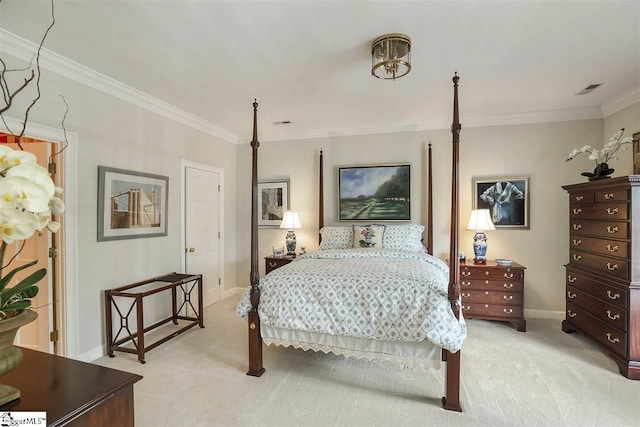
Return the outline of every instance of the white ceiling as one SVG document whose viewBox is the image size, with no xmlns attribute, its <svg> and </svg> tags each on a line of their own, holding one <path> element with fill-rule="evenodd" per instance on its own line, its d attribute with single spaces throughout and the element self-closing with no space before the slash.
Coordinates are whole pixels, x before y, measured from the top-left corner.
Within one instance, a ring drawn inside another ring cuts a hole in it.
<svg viewBox="0 0 640 427">
<path fill-rule="evenodd" d="M 45 45 L 51 51 L 170 104 L 224 130 L 240 143 L 251 140 L 253 98 L 258 98 L 261 141 L 449 127 L 451 121 L 453 72 L 459 72 L 461 120 L 464 126 L 603 117 L 603 110 L 621 100 L 640 97 L 640 0 L 565 1 L 322 1 L 56 0 L 56 23 Z M 412 37 L 412 72 L 397 81 L 378 80 L 370 75 L 370 43 L 378 35 L 399 31 Z M 40 39 L 49 15 L 47 0 L 3 0 L 0 6 L 0 27 L 35 43 Z M 605 83 L 589 95 L 576 96 L 581 89 L 593 83 Z M 272 124 L 289 119 L 290 125 Z"/>
</svg>

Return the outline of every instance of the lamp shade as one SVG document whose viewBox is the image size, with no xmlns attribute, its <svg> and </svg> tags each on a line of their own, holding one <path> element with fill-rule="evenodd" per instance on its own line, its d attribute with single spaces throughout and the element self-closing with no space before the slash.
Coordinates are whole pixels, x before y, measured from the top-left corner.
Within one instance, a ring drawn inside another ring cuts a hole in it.
<svg viewBox="0 0 640 427">
<path fill-rule="evenodd" d="M 281 223 L 280 228 L 287 229 L 301 229 L 301 224 L 300 224 L 297 211 L 286 210 L 283 219 Z"/>
<path fill-rule="evenodd" d="M 476 231 L 488 231 L 495 230 L 495 227 L 491 219 L 490 210 L 486 209 L 471 210 L 471 215 L 466 229 Z"/>
</svg>

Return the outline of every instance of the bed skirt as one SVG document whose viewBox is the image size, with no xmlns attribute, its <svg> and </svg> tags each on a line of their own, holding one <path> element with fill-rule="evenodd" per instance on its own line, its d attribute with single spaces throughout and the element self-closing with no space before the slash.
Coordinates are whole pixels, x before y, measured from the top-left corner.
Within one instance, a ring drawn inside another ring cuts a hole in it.
<svg viewBox="0 0 640 427">
<path fill-rule="evenodd" d="M 263 324 L 260 328 L 264 344 L 282 346 L 327 353 L 371 360 L 379 360 L 396 363 L 406 367 L 418 369 L 441 368 L 441 348 L 426 340 L 419 342 L 403 342 L 381 341 L 366 338 L 339 336 L 306 331 L 286 329 L 268 326 Z"/>
</svg>

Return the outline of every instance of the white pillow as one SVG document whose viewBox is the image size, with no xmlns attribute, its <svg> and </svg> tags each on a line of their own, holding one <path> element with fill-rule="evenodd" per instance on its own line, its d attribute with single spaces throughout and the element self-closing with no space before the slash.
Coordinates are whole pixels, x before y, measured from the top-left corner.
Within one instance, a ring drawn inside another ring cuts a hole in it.
<svg viewBox="0 0 640 427">
<path fill-rule="evenodd" d="M 318 250 L 341 249 L 347 249 L 352 248 L 353 232 L 353 228 L 350 226 L 325 226 L 320 231 L 322 239 Z"/>
<path fill-rule="evenodd" d="M 385 230 L 385 225 L 369 225 L 363 226 L 353 225 L 353 248 L 378 248 L 382 247 L 383 238 Z"/>
<path fill-rule="evenodd" d="M 417 251 L 424 252 L 424 247 L 422 243 L 423 233 L 425 228 L 423 225 L 413 224 L 399 224 L 397 225 L 386 225 L 382 246 L 385 248 Z"/>
</svg>

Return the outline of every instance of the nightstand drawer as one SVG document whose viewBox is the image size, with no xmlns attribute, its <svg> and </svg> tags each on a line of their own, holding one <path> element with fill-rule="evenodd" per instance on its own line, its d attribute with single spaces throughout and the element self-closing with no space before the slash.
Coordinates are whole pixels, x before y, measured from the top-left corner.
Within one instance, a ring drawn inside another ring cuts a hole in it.
<svg viewBox="0 0 640 427">
<path fill-rule="evenodd" d="M 470 318 L 479 317 L 489 317 L 495 320 L 499 320 L 498 318 L 523 318 L 523 312 L 522 307 L 517 306 L 499 305 L 486 304 L 480 303 L 464 302 L 461 304 L 463 311 L 463 316 Z"/>
<path fill-rule="evenodd" d="M 278 257 L 270 256 L 265 258 L 265 274 L 269 274 L 270 272 L 283 266 L 293 261 L 293 257 L 282 256 L 284 257 Z"/>
<path fill-rule="evenodd" d="M 474 302 L 479 303 L 510 305 L 522 305 L 523 296 L 522 293 L 501 292 L 474 290 L 461 290 L 462 304 Z"/>
<path fill-rule="evenodd" d="M 524 274 L 523 270 L 519 268 L 503 267 L 498 268 L 494 267 L 490 267 L 476 266 L 472 267 L 466 266 L 461 266 L 460 274 L 461 276 L 461 280 L 467 279 L 478 280 L 484 279 L 485 280 L 500 280 L 507 279 L 513 281 L 522 281 Z"/>
<path fill-rule="evenodd" d="M 519 292 L 523 292 L 524 285 L 523 281 L 516 281 L 504 279 L 505 280 L 469 280 L 461 279 L 461 291 L 466 292 L 471 289 L 478 290 Z"/>
</svg>

